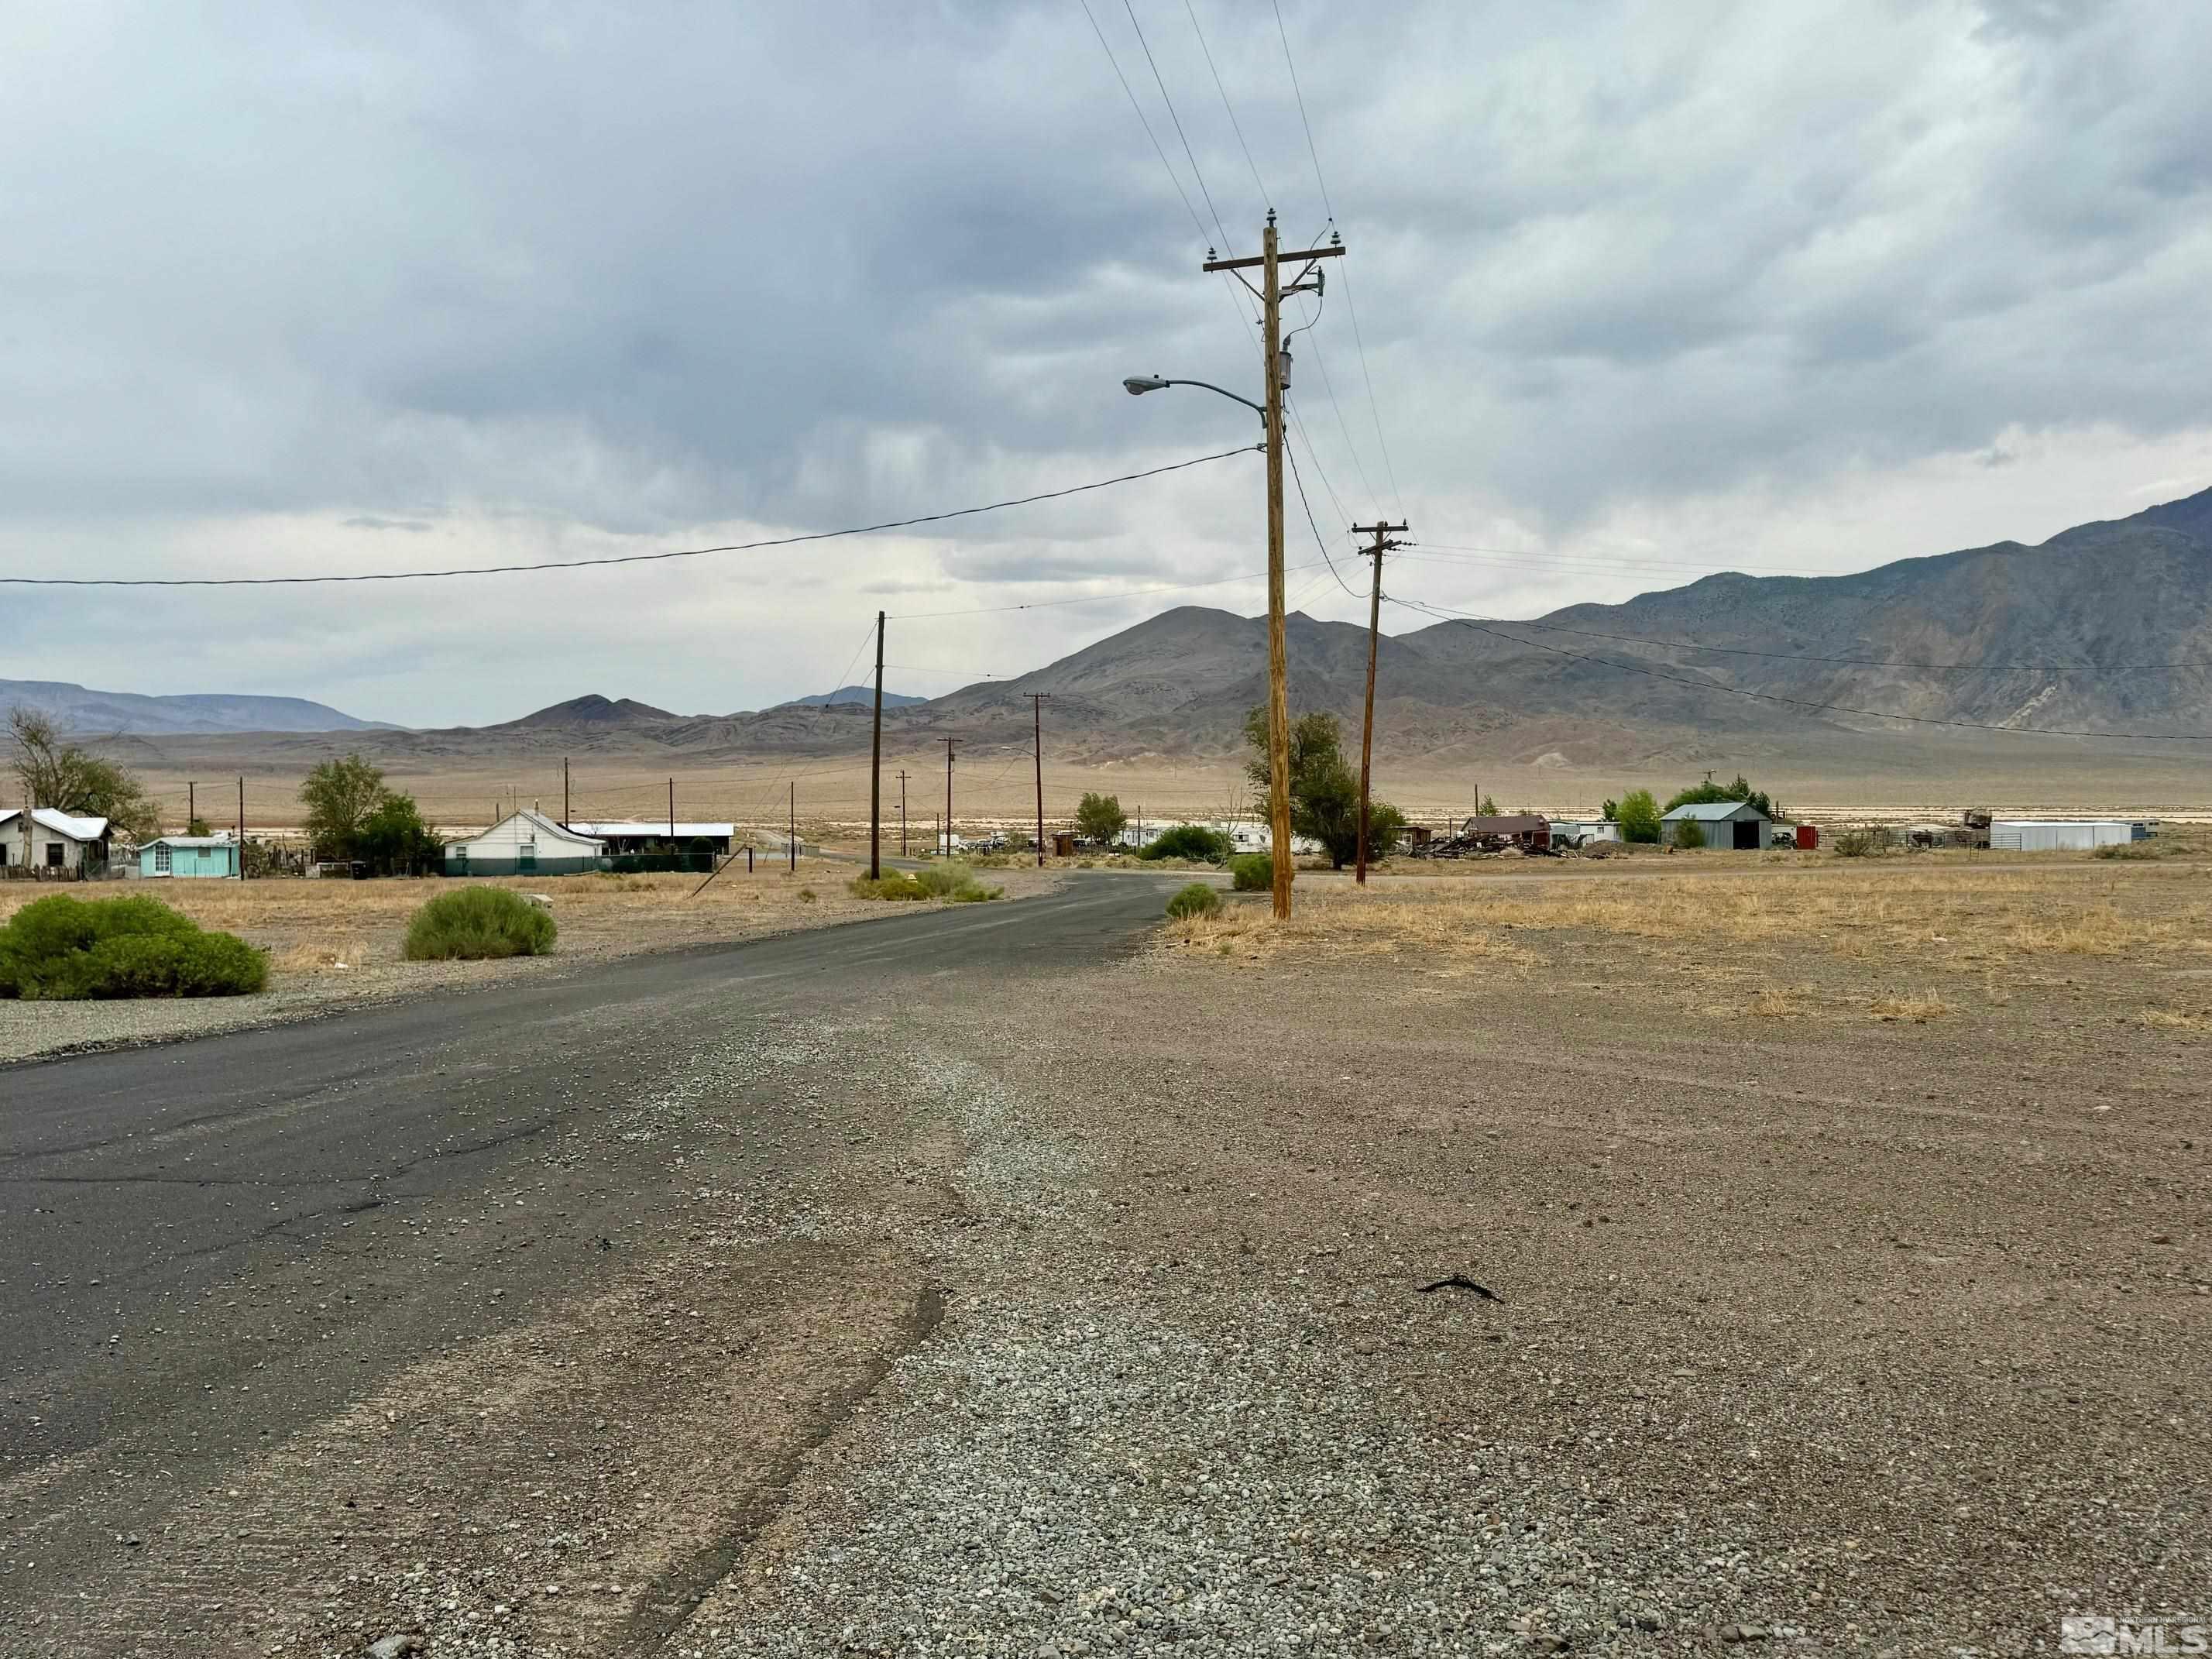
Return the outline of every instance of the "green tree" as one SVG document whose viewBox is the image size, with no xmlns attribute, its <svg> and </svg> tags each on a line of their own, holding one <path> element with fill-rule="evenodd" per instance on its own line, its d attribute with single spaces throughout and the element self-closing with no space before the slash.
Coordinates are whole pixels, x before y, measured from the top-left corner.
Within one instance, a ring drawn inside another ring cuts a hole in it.
<svg viewBox="0 0 2212 1659">
<path fill-rule="evenodd" d="M 1656 845 L 1661 837 L 1661 811 L 1652 793 L 1645 788 L 1626 792 L 1618 803 L 1614 819 L 1620 824 L 1623 842 Z"/>
<path fill-rule="evenodd" d="M 1602 804 L 1601 817 L 1602 821 L 1617 822 L 1620 803 L 1616 800 L 1608 799 Z"/>
<path fill-rule="evenodd" d="M 1678 821 L 1673 845 L 1684 849 L 1695 849 L 1706 846 L 1706 837 L 1701 823 L 1693 818 Z"/>
<path fill-rule="evenodd" d="M 209 821 L 203 817 L 195 816 L 189 820 L 184 832 L 187 836 L 205 837 L 210 836 L 212 832 Z"/>
<path fill-rule="evenodd" d="M 14 771 L 27 806 L 51 808 L 70 815 L 107 818 L 113 830 L 141 842 L 160 834 L 159 815 L 140 781 L 128 771 L 61 738 L 52 719 L 37 711 L 17 706 L 9 714 L 9 733 L 14 747 Z"/>
<path fill-rule="evenodd" d="M 1086 793 L 1082 797 L 1076 812 L 1077 831 L 1084 839 L 1103 844 L 1110 844 L 1127 825 L 1127 819 L 1115 796 Z"/>
<path fill-rule="evenodd" d="M 1335 715 L 1315 711 L 1297 717 L 1290 732 L 1289 788 L 1293 831 L 1320 842 L 1339 869 L 1356 858 L 1358 830 L 1358 780 L 1343 755 L 1340 727 Z M 1270 784 L 1267 719 L 1264 707 L 1249 712 L 1244 733 L 1253 757 L 1247 763 L 1247 775 L 1256 792 L 1267 792 Z M 1406 823 L 1402 813 L 1388 803 L 1370 799 L 1370 856 L 1380 857 L 1397 842 Z"/>
<path fill-rule="evenodd" d="M 368 861 L 377 873 L 411 872 L 438 856 L 444 843 L 423 823 L 414 799 L 388 791 L 362 822 L 353 839 L 350 856 Z"/>
<path fill-rule="evenodd" d="M 1498 805 L 1494 797 L 1485 795 L 1478 801 L 1477 811 L 1478 815 L 1486 817 L 1495 817 L 1500 815 Z"/>
<path fill-rule="evenodd" d="M 390 796 L 382 771 L 355 752 L 339 758 L 326 760 L 313 767 L 299 789 L 299 799 L 307 809 L 305 827 L 314 855 L 319 859 L 350 860 L 359 856 L 356 846 L 366 823 Z"/>
</svg>

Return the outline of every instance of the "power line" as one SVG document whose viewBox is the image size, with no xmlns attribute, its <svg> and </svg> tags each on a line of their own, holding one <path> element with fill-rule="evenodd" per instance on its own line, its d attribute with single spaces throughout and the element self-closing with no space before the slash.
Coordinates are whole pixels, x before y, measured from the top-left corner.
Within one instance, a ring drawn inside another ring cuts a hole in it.
<svg viewBox="0 0 2212 1659">
<path fill-rule="evenodd" d="M 1261 177 L 1214 61 L 1212 57 L 1191 0 L 1185 0 L 1186 10 L 1223 104 L 1261 198 L 1263 206 L 1272 210 L 1272 198 Z"/>
<path fill-rule="evenodd" d="M 1356 599 L 1361 596 L 1347 584 L 1335 568 L 1316 525 L 1297 465 L 1295 449 L 1286 442 L 1283 445 L 1285 457 L 1290 462 L 1293 478 L 1311 531 L 1331 574 L 1348 595 Z"/>
<path fill-rule="evenodd" d="M 1201 193 L 1220 235 L 1222 246 L 1234 257 L 1234 248 L 1213 203 L 1194 152 L 1143 32 L 1133 10 L 1133 0 L 1124 0 L 1125 7 L 1142 51 L 1151 68 Z"/>
<path fill-rule="evenodd" d="M 1349 279 L 1340 272 L 1340 282 L 1343 284 L 1347 308 L 1384 466 L 1401 520 L 1405 517 L 1402 501 L 1382 428 Z M 1296 69 L 1281 13 L 1280 0 L 1273 0 L 1273 9 L 1287 68 L 1325 211 L 1332 226 L 1336 222 Z"/>
<path fill-rule="evenodd" d="M 1623 662 L 1520 638 L 1465 617 L 1447 616 L 1414 602 L 1384 594 L 1393 604 L 1533 649 L 1680 684 L 1705 693 L 1716 692 L 1799 708 L 1931 726 L 2015 734 L 2049 735 L 2124 741 L 2212 741 L 2212 733 L 2163 733 L 2113 732 L 2014 726 L 1897 714 L 1754 691 L 1667 672 L 1644 665 Z"/>
<path fill-rule="evenodd" d="M 138 579 L 0 576 L 0 584 L 47 586 L 161 587 L 215 587 L 312 585 L 403 580 L 535 572 L 661 562 L 799 544 L 907 528 L 1057 499 L 1158 476 L 1244 453 L 1257 453 L 1258 446 L 1246 447 L 1091 483 L 981 505 L 866 526 L 709 547 L 575 560 L 413 571 L 264 577 Z"/>
<path fill-rule="evenodd" d="M 1086 0 L 1079 0 L 1130 103 L 1193 222 L 1202 240 L 1206 238 L 1204 223 L 1174 171 L 1164 149 L 1157 137 L 1113 51 Z"/>
</svg>

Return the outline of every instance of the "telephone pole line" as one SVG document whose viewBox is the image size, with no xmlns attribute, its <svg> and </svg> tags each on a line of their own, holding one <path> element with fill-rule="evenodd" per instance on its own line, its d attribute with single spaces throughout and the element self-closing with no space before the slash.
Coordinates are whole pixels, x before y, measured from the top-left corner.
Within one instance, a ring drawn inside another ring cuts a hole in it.
<svg viewBox="0 0 2212 1659">
<path fill-rule="evenodd" d="M 192 834 L 191 825 L 197 821 L 196 801 L 196 781 L 188 781 L 188 811 L 185 834 Z"/>
<path fill-rule="evenodd" d="M 237 837 L 238 873 L 242 882 L 246 878 L 246 816 L 244 780 L 242 775 L 237 780 Z"/>
<path fill-rule="evenodd" d="M 562 765 L 563 774 L 563 811 L 561 822 L 565 830 L 569 824 L 571 811 L 570 761 L 564 756 Z"/>
<path fill-rule="evenodd" d="M 1274 212 L 1269 210 L 1259 256 L 1223 260 L 1210 255 L 1200 268 L 1206 272 L 1260 269 L 1263 285 L 1256 290 L 1241 274 L 1237 278 L 1261 301 L 1267 493 L 1267 515 L 1269 625 L 1269 730 L 1271 844 L 1273 851 L 1273 915 L 1279 921 L 1290 917 L 1292 875 L 1289 787 L 1289 722 L 1287 712 L 1283 472 L 1283 394 L 1288 386 L 1290 360 L 1280 343 L 1281 301 L 1286 294 L 1322 291 L 1322 278 L 1315 267 L 1320 259 L 1343 256 L 1345 250 L 1334 232 L 1329 246 L 1285 253 L 1279 249 Z M 1280 282 L 1281 264 L 1307 262 L 1287 288 Z"/>
<path fill-rule="evenodd" d="M 796 827 L 795 788 L 795 775 L 790 784 L 788 832 L 789 836 L 789 871 L 795 875 L 798 844 Z"/>
<path fill-rule="evenodd" d="M 948 737 L 937 739 L 945 746 L 946 756 L 945 799 L 943 830 L 943 851 L 947 857 L 952 854 L 954 839 L 952 805 L 953 796 L 953 773 L 955 748 L 958 739 Z"/>
<path fill-rule="evenodd" d="M 1366 676 L 1360 776 L 1355 882 L 1365 885 L 1370 848 L 1370 790 L 1375 693 L 1379 635 L 1379 610 L 1383 553 L 1404 544 L 1389 538 L 1392 533 L 1407 532 L 1407 525 L 1379 521 L 1372 525 L 1351 526 L 1354 534 L 1371 534 L 1375 539 L 1369 551 L 1374 563 L 1370 599 L 1370 649 Z"/>
<path fill-rule="evenodd" d="M 896 775 L 900 786 L 900 854 L 902 858 L 908 856 L 908 823 L 906 785 L 908 775 L 903 768 Z"/>
<path fill-rule="evenodd" d="M 872 880 L 880 880 L 881 801 L 881 725 L 884 694 L 885 614 L 879 609 L 878 619 L 872 752 L 871 793 L 871 853 L 869 875 Z"/>
<path fill-rule="evenodd" d="M 1029 693 L 1033 702 L 1033 743 L 1036 764 L 1036 860 L 1040 869 L 1045 865 L 1042 774 L 1041 712 L 1042 702 L 1048 698 L 1049 694 Z"/>
</svg>

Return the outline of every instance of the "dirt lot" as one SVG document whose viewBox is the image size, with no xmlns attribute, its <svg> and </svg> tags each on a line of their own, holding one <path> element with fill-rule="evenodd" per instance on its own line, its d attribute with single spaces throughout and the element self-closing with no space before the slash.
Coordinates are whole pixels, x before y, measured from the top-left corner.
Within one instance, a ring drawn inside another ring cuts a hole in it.
<svg viewBox="0 0 2212 1659">
<path fill-rule="evenodd" d="M 400 951 L 408 921 L 426 900 L 465 884 L 446 879 L 126 882 L 57 887 L 26 883 L 0 884 L 0 924 L 23 905 L 57 890 L 89 898 L 151 895 L 210 927 L 234 932 L 271 953 L 271 988 L 254 997 L 94 1004 L 0 1004 L 0 1061 L 45 1052 L 218 1030 L 396 996 L 497 983 L 520 975 L 562 972 L 608 957 L 733 940 L 871 917 L 884 911 L 884 902 L 852 897 L 846 886 L 860 867 L 842 860 L 801 858 L 797 872 L 762 859 L 750 875 L 738 860 L 701 891 L 697 875 L 649 874 L 516 878 L 481 883 L 548 896 L 561 932 L 552 957 L 476 963 L 405 963 Z M 1031 868 L 985 871 L 985 883 L 1012 897 L 1039 890 L 1051 881 Z"/>
</svg>

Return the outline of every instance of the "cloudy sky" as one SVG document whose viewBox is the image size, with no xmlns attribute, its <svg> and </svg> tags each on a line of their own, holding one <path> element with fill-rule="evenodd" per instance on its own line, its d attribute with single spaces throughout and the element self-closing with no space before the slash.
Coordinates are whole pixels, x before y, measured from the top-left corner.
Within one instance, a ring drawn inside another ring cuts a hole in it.
<svg viewBox="0 0 2212 1659">
<path fill-rule="evenodd" d="M 1118 381 L 1143 372 L 1258 389 L 1250 306 L 1196 269 L 1209 243 L 1249 253 L 1270 203 L 1294 243 L 1338 227 L 1351 251 L 1297 353 L 1294 441 L 1320 533 L 1402 511 L 1425 546 L 1390 574 L 1403 594 L 1511 615 L 1671 585 L 1716 568 L 1819 572 L 2056 531 L 2212 485 L 2212 7 L 2041 0 L 1962 3 L 1281 3 L 1319 173 L 1268 0 L 828 0 L 749 6 L 100 4 L 0 13 L 0 570 L 10 574 L 226 575 L 403 569 L 653 551 L 866 524 L 1070 485 L 1251 442 L 1248 413 L 1192 389 L 1131 399 Z M 881 607 L 892 612 L 893 688 L 927 692 L 1034 665 L 1176 602 L 1261 606 L 1262 465 L 1249 454 L 1152 481 L 928 530 L 604 571 L 268 590 L 0 589 L 0 672 L 125 690 L 280 691 L 413 725 L 495 720 L 591 690 L 697 712 L 751 707 L 833 684 Z M 1314 615 L 1364 617 L 1318 559 L 1293 495 L 1291 597 Z"/>
</svg>

